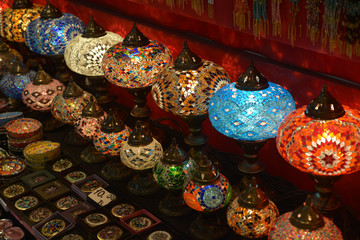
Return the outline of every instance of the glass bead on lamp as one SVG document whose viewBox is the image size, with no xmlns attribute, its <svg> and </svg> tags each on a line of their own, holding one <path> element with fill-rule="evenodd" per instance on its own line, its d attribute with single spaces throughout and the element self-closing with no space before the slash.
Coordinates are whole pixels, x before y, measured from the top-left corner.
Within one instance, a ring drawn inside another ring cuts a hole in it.
<svg viewBox="0 0 360 240">
<path fill-rule="evenodd" d="M 203 60 L 189 49 L 185 41 L 183 50 L 175 60 L 173 65 L 168 66 L 159 74 L 155 83 L 152 88 L 152 95 L 154 100 L 161 109 L 179 116 L 189 125 L 190 134 L 185 138 L 185 142 L 192 147 L 196 147 L 203 146 L 207 141 L 207 137 L 201 131 L 202 122 L 206 119 L 208 111 L 208 106 L 210 99 L 216 91 L 230 82 L 230 78 L 222 67 L 208 60 Z"/>
<path fill-rule="evenodd" d="M 40 15 L 40 17 L 30 22 L 25 32 L 25 43 L 32 51 L 42 55 L 49 56 L 55 64 L 57 72 L 56 74 L 56 78 L 63 82 L 68 81 L 69 73 L 66 68 L 63 55 L 66 47 L 74 37 L 83 32 L 85 25 L 78 17 L 68 13 L 61 13 L 61 11 L 52 5 L 48 0 L 46 5 Z"/>
<path fill-rule="evenodd" d="M 303 206 L 301 206 L 292 212 L 288 212 L 280 216 L 276 221 L 271 230 L 269 234 L 269 240 L 282 240 L 293 239 L 316 240 L 323 240 L 327 239 L 336 240 L 342 240 L 343 238 L 341 232 L 332 221 L 328 218 L 323 216 L 312 206 L 311 202 L 311 198 L 312 197 L 308 196 Z"/>
<path fill-rule="evenodd" d="M 163 152 L 161 144 L 153 137 L 149 126 L 147 122 L 140 121 L 138 120 L 135 125 L 135 129 L 134 130 L 129 137 L 129 139 L 123 146 L 120 151 L 120 157 L 123 164 L 137 172 L 136 176 L 132 178 L 129 182 L 127 186 L 128 191 L 133 194 L 142 196 L 149 195 L 156 192 L 159 188 L 151 174 L 151 170 L 157 162 L 161 159 Z"/>
<path fill-rule="evenodd" d="M 13 66 L 17 60 L 21 62 L 23 61 L 23 59 L 19 52 L 14 49 L 10 48 L 0 37 L 0 78 L 6 73 L 10 72 Z"/>
<path fill-rule="evenodd" d="M 91 16 L 89 23 L 81 35 L 78 35 L 69 42 L 65 49 L 64 57 L 67 65 L 71 70 L 79 74 L 87 76 L 90 82 L 91 87 L 96 91 L 95 95 L 97 95 L 97 103 L 104 104 L 110 102 L 111 98 L 107 96 L 106 91 L 108 82 L 104 77 L 104 72 L 102 69 L 102 60 L 105 53 L 109 48 L 123 40 L 121 36 L 115 33 L 109 31 L 105 31 Z"/>
<path fill-rule="evenodd" d="M 116 85 L 127 89 L 134 97 L 135 106 L 130 113 L 136 118 L 145 118 L 151 115 L 151 111 L 147 105 L 146 107 L 146 97 L 157 78 L 156 77 L 159 72 L 172 61 L 172 57 L 170 51 L 165 45 L 154 40 L 150 40 L 141 32 L 139 30 L 134 23 L 131 31 L 125 38 L 123 42 L 115 45 L 106 52 L 104 56 L 102 66 L 107 80 Z"/>
<path fill-rule="evenodd" d="M 228 224 L 233 231 L 243 237 L 248 238 L 261 238 L 268 235 L 271 228 L 275 222 L 279 214 L 278 210 L 276 206 L 258 186 L 256 182 L 256 178 L 252 176 L 251 182 L 247 188 L 230 204 L 227 210 L 227 218 Z"/>
<path fill-rule="evenodd" d="M 183 192 L 183 197 L 187 205 L 200 213 L 196 219 L 190 224 L 190 233 L 194 236 L 200 239 L 218 239 L 224 236 L 228 230 L 228 229 L 219 217 L 216 211 L 226 206 L 230 201 L 232 193 L 232 188 L 227 178 L 218 171 L 212 164 L 205 154 L 203 154 L 195 168 L 193 175 L 185 185 Z"/>
<path fill-rule="evenodd" d="M 96 101 L 94 97 L 91 97 L 89 102 L 83 109 L 81 114 L 74 124 L 76 132 L 82 137 L 87 140 L 92 142 L 95 135 L 100 129 L 104 122 L 107 117 L 106 112 L 102 108 Z M 105 160 L 105 156 L 96 150 L 93 144 L 91 144 L 83 150 L 80 155 L 80 159 L 85 162 L 92 163 L 97 162 L 101 162 Z"/>
<path fill-rule="evenodd" d="M 101 152 L 103 154 L 110 160 L 103 168 L 101 172 L 103 177 L 110 180 L 119 180 L 129 176 L 131 173 L 131 169 L 128 168 L 119 160 L 120 150 L 128 139 L 131 133 L 131 129 L 123 123 L 121 119 L 110 109 L 109 114 L 105 121 L 101 127 L 95 134 L 93 138 L 93 143 L 97 151 Z"/>
<path fill-rule="evenodd" d="M 347 106 L 343 106 L 332 96 L 324 85 L 323 89 L 319 96 L 310 102 L 308 106 L 304 106 L 289 114 L 281 124 L 276 140 L 277 148 L 282 157 L 292 165 L 298 169 L 311 175 L 317 183 L 315 187 L 317 193 L 313 195 L 312 200 L 314 207 L 326 211 L 334 210 L 340 205 L 340 201 L 332 194 L 335 182 L 343 175 L 352 173 L 360 170 L 360 112 Z"/>
<path fill-rule="evenodd" d="M 164 214 L 170 216 L 181 216 L 189 213 L 190 208 L 186 205 L 182 196 L 182 190 L 186 181 L 190 178 L 195 168 L 195 163 L 193 159 L 189 158 L 185 152 L 179 147 L 174 138 L 170 147 L 163 153 L 163 157 L 158 161 L 156 163 L 153 168 L 153 175 L 155 180 L 159 185 L 161 187 L 167 190 L 168 194 L 160 201 L 159 206 L 160 211 Z"/>
<path fill-rule="evenodd" d="M 264 169 L 264 164 L 258 160 L 258 152 L 268 139 L 276 137 L 277 131 L 281 121 L 285 118 L 285 116 L 295 109 L 295 103 L 292 97 L 288 91 L 279 85 L 268 81 L 255 67 L 252 61 L 246 72 L 239 76 L 238 81 L 227 85 L 216 92 L 210 101 L 209 110 L 209 117 L 211 122 L 215 129 L 224 135 L 237 140 L 237 141 L 244 151 L 243 160 L 239 163 L 238 167 L 241 172 L 247 174 L 254 174 L 258 173 Z"/>
</svg>

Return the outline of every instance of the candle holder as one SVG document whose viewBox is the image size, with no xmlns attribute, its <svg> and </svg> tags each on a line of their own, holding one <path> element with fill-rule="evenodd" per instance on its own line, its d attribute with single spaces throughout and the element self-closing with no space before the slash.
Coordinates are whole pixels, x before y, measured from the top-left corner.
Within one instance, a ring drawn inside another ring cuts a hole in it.
<svg viewBox="0 0 360 240">
<path fill-rule="evenodd" d="M 278 150 L 282 157 L 293 166 L 302 171 L 311 174 L 317 183 L 316 187 L 317 193 L 313 195 L 313 205 L 318 209 L 325 212 L 333 210 L 340 206 L 340 201 L 332 194 L 333 185 L 342 175 L 349 174 L 360 170 L 360 131 L 358 127 L 360 124 L 359 118 L 360 112 L 346 106 L 342 106 L 329 92 L 325 84 L 319 96 L 310 102 L 308 106 L 304 106 L 300 108 L 288 115 L 280 126 L 276 142 Z"/>
<path fill-rule="evenodd" d="M 156 183 L 151 173 L 151 169 L 153 168 L 157 161 L 161 159 L 163 152 L 161 144 L 154 138 L 152 136 L 149 125 L 147 122 L 137 120 L 135 128 L 128 140 L 120 150 L 120 157 L 123 164 L 132 169 L 136 171 L 136 175 L 130 180 L 127 186 L 127 190 L 131 193 L 135 195 L 144 196 L 152 194 L 158 191 L 159 187 Z"/>
</svg>

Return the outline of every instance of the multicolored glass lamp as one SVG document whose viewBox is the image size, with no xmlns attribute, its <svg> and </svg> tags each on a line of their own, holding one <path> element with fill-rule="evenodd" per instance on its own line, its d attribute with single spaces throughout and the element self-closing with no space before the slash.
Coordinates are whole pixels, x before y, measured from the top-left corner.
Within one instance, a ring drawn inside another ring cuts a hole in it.
<svg viewBox="0 0 360 240">
<path fill-rule="evenodd" d="M 131 129 L 123 123 L 116 113 L 114 113 L 111 108 L 109 114 L 104 123 L 101 127 L 95 134 L 93 139 L 93 143 L 97 151 L 101 152 L 103 154 L 110 160 L 103 168 L 101 172 L 103 177 L 110 180 L 119 180 L 128 177 L 131 173 L 131 169 L 127 168 L 120 160 L 119 156 L 120 154 L 120 150 L 127 141 L 131 133 Z"/>
<path fill-rule="evenodd" d="M 190 134 L 185 138 L 185 142 L 192 147 L 197 147 L 205 145 L 208 138 L 201 132 L 202 128 L 202 122 L 206 119 L 208 111 L 208 107 L 210 99 L 216 91 L 230 82 L 230 78 L 223 68 L 210 61 L 202 59 L 190 50 L 185 41 L 183 50 L 175 60 L 173 65 L 168 66 L 158 75 L 158 79 L 152 87 L 152 95 L 155 101 L 160 108 L 166 111 L 180 116 L 189 126 L 189 130 Z"/>
<path fill-rule="evenodd" d="M 302 171 L 308 173 L 315 179 L 316 183 L 315 189 L 317 193 L 313 195 L 312 200 L 313 206 L 322 211 L 329 211 L 335 209 L 340 205 L 340 201 L 333 194 L 334 183 L 343 175 L 352 173 L 360 170 L 360 112 L 347 106 L 342 106 L 328 91 L 325 85 L 319 96 L 310 102 L 308 106 L 304 106 L 289 114 L 281 124 L 276 140 L 277 148 L 282 157 L 293 166 Z"/>
<path fill-rule="evenodd" d="M 5 73 L 9 73 L 17 60 L 21 62 L 23 61 L 23 59 L 20 53 L 14 49 L 10 48 L 0 37 L 0 79 Z"/>
<path fill-rule="evenodd" d="M 150 91 L 152 86 L 157 79 L 156 77 L 159 72 L 172 61 L 172 57 L 170 51 L 165 45 L 154 40 L 150 40 L 141 32 L 139 30 L 134 23 L 131 31 L 125 38 L 123 42 L 117 44 L 109 49 L 104 56 L 102 66 L 107 80 L 116 85 L 127 89 L 134 97 L 135 107 L 131 110 L 131 115 L 136 118 L 145 118 L 150 116 L 151 112 L 150 108 L 146 104 L 146 96 Z"/>
<path fill-rule="evenodd" d="M 171 145 L 164 153 L 162 158 L 157 162 L 153 168 L 153 176 L 155 180 L 159 185 L 161 187 L 168 190 L 168 194 L 160 201 L 159 206 L 160 211 L 164 214 L 170 216 L 181 216 L 189 213 L 190 208 L 186 205 L 182 196 L 182 190 L 186 181 L 190 178 L 192 174 L 195 169 L 195 164 L 194 160 L 188 157 L 188 156 L 178 145 L 175 138 L 174 138 Z"/>
<path fill-rule="evenodd" d="M 238 234 L 245 238 L 260 238 L 264 237 L 268 235 L 271 228 L 274 224 L 279 214 L 278 210 L 276 206 L 258 186 L 256 182 L 256 178 L 252 177 L 251 181 L 247 188 L 230 204 L 227 210 L 227 218 L 228 224 L 233 231 Z"/>
<path fill-rule="evenodd" d="M 124 144 L 120 151 L 120 157 L 123 164 L 132 169 L 136 171 L 136 175 L 130 180 L 127 186 L 127 190 L 131 193 L 135 195 L 144 196 L 152 194 L 156 192 L 159 188 L 158 184 L 154 180 L 151 171 L 157 161 L 161 159 L 163 152 L 161 144 L 153 137 L 148 123 L 143 121 L 138 120 L 135 125 L 135 129 L 131 134 L 128 141 L 124 143 Z"/>
<path fill-rule="evenodd" d="M 90 101 L 84 108 L 81 115 L 76 121 L 74 125 L 77 133 L 85 139 L 92 143 L 82 151 L 80 155 L 80 159 L 85 162 L 92 163 L 105 161 L 105 156 L 95 149 L 94 144 L 93 146 L 92 141 L 95 135 L 100 129 L 104 122 L 107 117 L 106 112 L 102 108 L 96 101 L 95 97 L 90 97 Z"/>
<path fill-rule="evenodd" d="M 83 32 L 85 25 L 78 17 L 68 13 L 61 13 L 61 11 L 55 7 L 47 0 L 47 4 L 41 13 L 40 17 L 30 22 L 25 32 L 25 43 L 32 51 L 42 55 L 49 56 L 55 64 L 57 69 L 56 78 L 63 82 L 68 81 L 69 73 L 67 70 L 63 55 L 66 47 L 73 38 Z"/>
<path fill-rule="evenodd" d="M 102 60 L 105 53 L 109 48 L 123 40 L 121 36 L 115 33 L 109 31 L 105 31 L 90 15 L 90 21 L 89 23 L 81 35 L 78 35 L 69 42 L 65 49 L 64 57 L 67 65 L 71 70 L 79 74 L 87 76 L 90 82 L 90 86 L 95 90 L 95 95 L 97 95 L 97 103 L 104 104 L 110 102 L 112 99 L 105 93 L 109 83 L 104 76 L 104 72 L 102 69 Z"/>
<path fill-rule="evenodd" d="M 269 240 L 276 240 L 299 239 L 319 240 L 321 239 L 342 240 L 343 238 L 341 232 L 332 221 L 328 218 L 322 216 L 321 213 L 314 208 L 311 203 L 311 198 L 312 197 L 308 196 L 304 205 L 299 207 L 295 211 L 286 213 L 280 216 L 276 221 L 274 225 L 269 234 Z"/>
<path fill-rule="evenodd" d="M 211 162 L 205 154 L 203 154 L 200 159 L 191 178 L 184 186 L 183 197 L 187 205 L 200 213 L 196 219 L 190 224 L 190 233 L 194 236 L 200 239 L 218 239 L 222 237 L 227 233 L 228 229 L 225 223 L 223 223 L 216 211 L 226 206 L 230 202 L 232 193 L 232 188 L 227 178 L 223 175 L 213 166 Z"/>
<path fill-rule="evenodd" d="M 243 160 L 239 163 L 238 167 L 241 172 L 247 174 L 255 174 L 261 172 L 264 168 L 264 164 L 258 160 L 258 152 L 268 139 L 276 137 L 278 127 L 285 116 L 295 109 L 295 103 L 292 97 L 288 91 L 279 85 L 268 81 L 255 67 L 252 61 L 246 72 L 241 75 L 238 80 L 224 87 L 215 93 L 210 101 L 209 110 L 209 117 L 211 122 L 215 129 L 226 136 L 237 140 L 237 141 L 244 151 Z"/>
</svg>

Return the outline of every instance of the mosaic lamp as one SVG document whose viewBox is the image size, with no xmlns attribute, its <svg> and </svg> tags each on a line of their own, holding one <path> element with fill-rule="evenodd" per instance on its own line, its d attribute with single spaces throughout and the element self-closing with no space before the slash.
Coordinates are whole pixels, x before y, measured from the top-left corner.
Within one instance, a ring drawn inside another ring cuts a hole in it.
<svg viewBox="0 0 360 240">
<path fill-rule="evenodd" d="M 123 42 L 116 44 L 107 51 L 104 56 L 102 66 L 107 80 L 116 85 L 127 89 L 134 97 L 135 106 L 131 111 L 131 115 L 136 118 L 145 118 L 151 115 L 151 109 L 146 104 L 146 97 L 157 78 L 156 77 L 159 72 L 172 61 L 172 57 L 170 51 L 165 45 L 154 40 L 150 40 L 141 32 L 139 30 L 134 23 L 131 31 L 125 38 Z"/>
<path fill-rule="evenodd" d="M 90 88 L 94 89 L 94 93 L 97 98 L 97 102 L 101 104 L 109 103 L 112 99 L 106 94 L 106 90 L 108 87 L 108 82 L 104 76 L 104 72 L 102 69 L 102 60 L 105 53 L 109 48 L 123 40 L 121 36 L 115 33 L 109 31 L 105 31 L 91 16 L 89 23 L 81 35 L 78 35 L 71 40 L 65 49 L 64 58 L 67 65 L 72 71 L 87 77 L 90 83 Z"/>
<path fill-rule="evenodd" d="M 232 192 L 232 188 L 227 178 L 216 169 L 206 155 L 203 153 L 198 164 L 196 165 L 195 170 L 188 182 L 184 185 L 183 196 L 186 204 L 193 209 L 199 212 L 198 216 L 190 225 L 190 233 L 194 236 L 200 239 L 218 239 L 222 237 L 227 233 L 228 229 L 219 217 L 218 210 L 228 205 L 231 199 Z"/>
<path fill-rule="evenodd" d="M 295 109 L 295 103 L 292 97 L 288 91 L 279 85 L 268 81 L 255 67 L 252 61 L 246 72 L 241 75 L 237 81 L 227 85 L 215 93 L 210 101 L 209 110 L 209 117 L 211 122 L 215 129 L 224 135 L 237 140 L 244 152 L 243 158 L 238 167 L 241 172 L 247 174 L 255 174 L 261 172 L 264 168 L 264 164 L 258 160 L 258 152 L 268 139 L 276 137 L 278 127 L 285 116 Z"/>
<path fill-rule="evenodd" d="M 186 181 L 190 178 L 195 168 L 195 164 L 194 160 L 188 157 L 188 156 L 178 145 L 175 138 L 174 138 L 169 148 L 163 153 L 163 157 L 157 162 L 153 168 L 153 176 L 158 185 L 168 191 L 168 193 L 165 198 L 160 201 L 159 206 L 160 211 L 164 214 L 170 216 L 181 216 L 189 213 L 190 208 L 186 205 L 182 196 L 182 190 Z"/>
<path fill-rule="evenodd" d="M 87 140 L 92 142 L 95 135 L 100 129 L 104 122 L 107 117 L 106 112 L 102 108 L 96 101 L 96 100 L 92 95 L 89 102 L 82 111 L 82 113 L 75 122 L 74 126 L 77 133 L 82 137 Z M 94 145 L 90 144 L 81 152 L 80 157 L 81 160 L 88 163 L 101 162 L 105 160 L 105 156 L 95 149 Z"/>
<path fill-rule="evenodd" d="M 153 137 L 148 122 L 138 120 L 135 125 L 135 129 L 131 134 L 128 141 L 124 143 L 124 144 L 120 151 L 120 157 L 123 164 L 132 169 L 136 171 L 136 175 L 130 180 L 127 186 L 127 190 L 132 194 L 142 196 L 149 195 L 156 192 L 159 188 L 152 175 L 151 171 L 157 161 L 161 159 L 163 152 L 161 144 Z"/>
<path fill-rule="evenodd" d="M 17 59 L 22 62 L 24 60 L 23 59 L 20 53 L 14 49 L 10 48 L 0 37 L 0 78 L 6 73 L 10 72 Z"/>
<path fill-rule="evenodd" d="M 168 66 L 158 75 L 158 79 L 152 87 L 152 95 L 154 100 L 160 108 L 166 111 L 179 116 L 189 125 L 188 129 L 190 133 L 185 139 L 185 142 L 192 147 L 203 146 L 207 141 L 208 137 L 201 132 L 202 126 L 202 122 L 206 119 L 208 111 L 208 106 L 210 99 L 216 91 L 230 82 L 230 78 L 223 68 L 210 61 L 202 59 L 190 50 L 185 41 L 183 50 L 175 60 L 173 65 Z"/>
<path fill-rule="evenodd" d="M 83 32 L 85 25 L 78 17 L 68 13 L 61 13 L 61 11 L 55 7 L 47 0 L 47 4 L 41 13 L 40 17 L 30 22 L 25 32 L 25 42 L 29 49 L 36 53 L 50 57 L 54 63 L 57 71 L 56 78 L 63 82 L 68 81 L 69 73 L 65 64 L 63 55 L 65 51 L 65 48 L 74 37 Z"/>
<path fill-rule="evenodd" d="M 282 215 L 277 219 L 270 232 L 268 239 L 271 240 L 302 239 L 321 240 L 325 239 L 338 240 L 342 240 L 343 238 L 341 232 L 332 221 L 328 217 L 323 217 L 319 211 L 311 205 L 311 198 L 312 197 L 308 196 L 305 203 L 301 206 L 292 212 L 288 212 Z"/>
<path fill-rule="evenodd" d="M 264 237 L 268 235 L 271 228 L 274 224 L 279 214 L 278 210 L 276 206 L 258 186 L 256 182 L 256 178 L 252 177 L 251 181 L 247 188 L 236 198 L 233 201 L 229 206 L 227 210 L 227 220 L 228 224 L 233 231 L 243 237 L 248 238 L 260 238 Z"/>
<path fill-rule="evenodd" d="M 276 140 L 277 148 L 282 157 L 293 166 L 300 170 L 309 174 L 315 179 L 316 183 L 315 188 L 317 192 L 312 197 L 312 203 L 317 209 L 328 211 L 335 209 L 340 205 L 340 201 L 333 194 L 334 183 L 343 175 L 355 172 L 360 169 L 360 112 L 347 106 L 342 106 L 329 92 L 325 84 L 320 95 L 310 102 L 308 106 L 304 106 L 289 114 L 281 124 Z"/>
<path fill-rule="evenodd" d="M 99 130 L 95 134 L 93 138 L 93 142 L 95 149 L 105 155 L 109 160 L 107 164 L 103 168 L 101 172 L 103 177 L 110 180 L 119 180 L 128 177 L 131 173 L 131 169 L 127 168 L 120 160 L 119 156 L 120 154 L 120 150 L 128 140 L 131 133 L 131 129 L 123 123 L 117 114 L 110 108 L 109 114 Z"/>
</svg>

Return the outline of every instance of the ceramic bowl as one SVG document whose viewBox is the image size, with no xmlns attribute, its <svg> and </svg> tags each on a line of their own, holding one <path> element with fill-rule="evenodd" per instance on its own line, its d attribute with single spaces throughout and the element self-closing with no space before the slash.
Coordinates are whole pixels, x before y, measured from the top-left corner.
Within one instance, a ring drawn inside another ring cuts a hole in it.
<svg viewBox="0 0 360 240">
<path fill-rule="evenodd" d="M 21 112 L 3 112 L 5 113 L 0 113 L 0 126 L 2 126 L 4 125 L 8 122 L 15 119 L 21 118 L 23 115 L 23 113 Z"/>
<path fill-rule="evenodd" d="M 24 150 L 24 155 L 27 159 L 31 161 L 32 160 L 36 162 L 40 161 L 42 162 L 56 159 L 56 158 L 60 157 L 61 153 L 60 143 L 56 142 L 48 141 L 37 141 L 26 146 Z"/>
<path fill-rule="evenodd" d="M 16 119 L 9 122 L 5 125 L 5 127 L 9 136 L 16 139 L 20 139 L 29 138 L 42 132 L 42 123 L 37 120 L 30 118 L 19 118 L 21 119 Z"/>
<path fill-rule="evenodd" d="M 3 177 L 9 177 L 20 174 L 21 173 L 25 170 L 26 166 L 25 162 L 19 158 L 9 157 L 4 158 L 0 159 L 0 176 Z"/>
<path fill-rule="evenodd" d="M 20 141 L 14 141 L 10 139 L 8 139 L 8 145 L 14 148 L 20 148 L 18 149 L 22 148 L 23 149 L 28 145 L 32 143 L 37 142 L 43 139 L 42 136 L 37 137 L 39 138 L 30 139 L 32 140 Z"/>
</svg>

